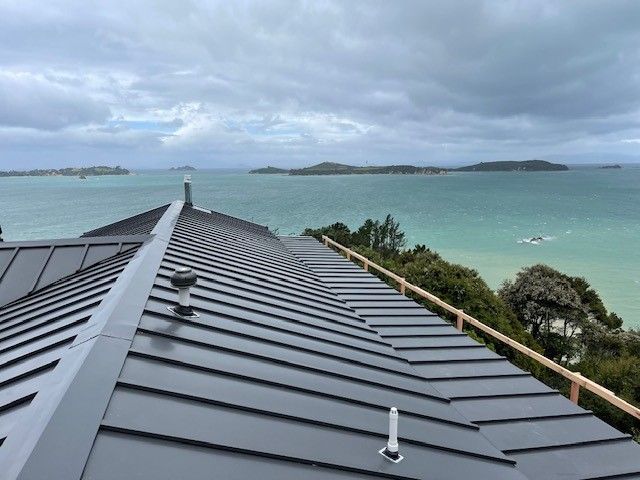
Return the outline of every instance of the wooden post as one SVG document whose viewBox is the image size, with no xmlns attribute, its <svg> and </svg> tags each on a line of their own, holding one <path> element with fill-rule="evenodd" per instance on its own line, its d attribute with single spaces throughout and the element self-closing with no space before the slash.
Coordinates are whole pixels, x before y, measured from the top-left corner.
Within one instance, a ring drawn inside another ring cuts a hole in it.
<svg viewBox="0 0 640 480">
<path fill-rule="evenodd" d="M 570 399 L 574 404 L 578 404 L 580 385 L 574 381 L 571 382 L 570 395 Z M 578 372 L 574 372 L 578 375 L 580 375 L 580 373 Z"/>
<path fill-rule="evenodd" d="M 405 295 L 406 289 L 405 280 L 406 279 L 402 278 L 402 282 L 400 282 L 400 293 L 403 295 Z"/>
<path fill-rule="evenodd" d="M 348 251 L 347 250 L 346 255 L 347 260 L 351 260 L 351 253 L 352 252 Z"/>
<path fill-rule="evenodd" d="M 324 240 L 324 245 L 327 246 L 329 245 L 328 238 L 325 237 Z"/>
<path fill-rule="evenodd" d="M 363 262 L 363 267 L 365 271 L 368 271 L 369 267 L 369 263 L 366 261 Z"/>
<path fill-rule="evenodd" d="M 456 321 L 456 328 L 461 332 L 463 331 L 464 321 L 463 317 L 460 315 L 458 315 Z M 465 311 L 461 309 L 460 312 L 464 312 Z"/>
</svg>

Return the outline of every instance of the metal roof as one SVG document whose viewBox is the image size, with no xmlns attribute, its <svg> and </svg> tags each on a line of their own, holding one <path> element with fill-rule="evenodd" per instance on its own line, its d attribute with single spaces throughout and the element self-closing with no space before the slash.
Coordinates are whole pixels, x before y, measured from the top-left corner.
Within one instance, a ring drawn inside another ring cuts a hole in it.
<svg viewBox="0 0 640 480">
<path fill-rule="evenodd" d="M 149 237 L 145 235 L 136 236 L 113 236 L 93 238 L 65 239 L 38 241 L 0 242 L 0 307 L 39 290 L 69 275 L 87 268 L 117 254 L 137 247 Z"/>
<path fill-rule="evenodd" d="M 169 205 L 164 205 L 150 210 L 99 228 L 84 233 L 82 237 L 112 236 L 119 235 L 126 235 L 147 234 L 151 232 L 157 223 L 166 211 Z"/>
<path fill-rule="evenodd" d="M 551 437 L 551 430 L 533 423 L 533 433 L 512 419 L 527 422 L 525 402 L 491 394 L 492 388 L 521 392 L 538 413 L 549 407 L 557 395 L 521 382 L 527 375 L 473 342 L 427 310 L 412 303 L 312 239 L 276 237 L 264 227 L 174 201 L 154 222 L 148 238 L 136 249 L 116 255 L 83 272 L 72 275 L 26 299 L 0 309 L 0 329 L 12 328 L 14 316 L 33 310 L 33 323 L 15 332 L 14 343 L 23 343 L 23 354 L 12 377 L 0 366 L 0 426 L 9 408 L 4 402 L 13 382 L 22 382 L 38 364 L 38 341 L 55 344 L 57 330 L 67 341 L 56 353 L 53 378 L 33 381 L 36 388 L 20 387 L 31 395 L 28 414 L 16 409 L 0 450 L 0 469 L 11 479 L 62 478 L 66 479 L 161 478 L 363 479 L 368 478 L 463 479 L 585 478 L 584 471 L 568 462 L 561 471 L 562 456 L 534 457 L 547 450 L 513 451 L 513 446 L 530 445 L 537 429 Z M 169 276 L 178 266 L 189 266 L 198 273 L 198 284 L 191 289 L 191 302 L 199 318 L 176 317 L 167 308 L 178 301 Z M 586 445 L 595 450 L 590 459 L 623 456 L 614 466 L 594 466 L 594 474 L 632 472 L 637 454 L 624 457 L 621 445 L 638 447 L 626 438 Z M 402 462 L 393 464 L 377 453 L 386 444 L 389 407 L 399 408 Z M 592 423 L 576 424 L 575 435 L 619 435 L 583 411 Z M 456 383 L 477 373 L 492 381 L 500 379 L 499 369 L 512 372 L 513 384 Z M 135 222 L 124 220 L 116 230 L 136 231 Z M 62 327 L 86 316 L 84 323 L 67 331 Z M 566 406 L 562 417 L 580 417 Z M 464 375 L 456 373 L 460 365 L 471 363 Z M 498 410 L 502 417 L 492 424 L 492 412 Z"/>
<path fill-rule="evenodd" d="M 399 352 L 436 389 L 451 400 L 453 406 L 475 424 L 479 425 L 481 433 L 507 455 L 517 461 L 518 468 L 530 479 L 640 478 L 640 446 L 627 435 L 623 434 L 572 402 L 501 357 L 454 328 L 450 324 L 399 293 L 372 275 L 310 237 L 282 237 L 283 243 L 328 286 Z"/>
<path fill-rule="evenodd" d="M 71 275 L 56 283 L 14 303 L 0 308 L 0 445 L 0 454 L 10 461 L 22 450 L 37 439 L 37 432 L 46 416 L 54 409 L 56 400 L 63 394 L 72 368 L 73 358 L 67 354 L 80 332 L 87 328 L 102 302 L 128 263 L 136 253 L 136 246 Z"/>
</svg>

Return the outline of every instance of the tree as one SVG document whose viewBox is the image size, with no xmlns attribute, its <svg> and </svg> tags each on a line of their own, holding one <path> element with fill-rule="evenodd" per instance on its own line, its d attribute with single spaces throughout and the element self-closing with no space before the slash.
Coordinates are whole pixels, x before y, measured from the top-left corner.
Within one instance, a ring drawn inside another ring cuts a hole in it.
<svg viewBox="0 0 640 480">
<path fill-rule="evenodd" d="M 324 234 L 341 244 L 350 247 L 351 245 L 351 232 L 348 226 L 340 222 L 333 223 L 334 224 L 316 229 L 306 228 L 301 235 L 312 236 L 321 241 Z"/>
<path fill-rule="evenodd" d="M 304 230 L 302 234 L 315 237 L 320 241 L 323 234 L 343 245 L 349 247 L 355 246 L 368 247 L 385 254 L 391 254 L 398 253 L 405 245 L 405 234 L 400 229 L 399 224 L 389 213 L 383 222 L 377 220 L 367 219 L 362 226 L 352 233 L 347 225 L 338 222 L 331 225 L 315 229 L 308 228 Z"/>
<path fill-rule="evenodd" d="M 527 328 L 544 349 L 545 355 L 557 361 L 567 363 L 579 353 L 578 345 L 572 339 L 586 326 L 588 319 L 588 307 L 584 305 L 580 296 L 573 287 L 567 276 L 548 266 L 539 264 L 521 270 L 517 275 L 515 281 L 505 281 L 499 291 L 499 295 L 516 314 L 521 323 Z"/>
</svg>

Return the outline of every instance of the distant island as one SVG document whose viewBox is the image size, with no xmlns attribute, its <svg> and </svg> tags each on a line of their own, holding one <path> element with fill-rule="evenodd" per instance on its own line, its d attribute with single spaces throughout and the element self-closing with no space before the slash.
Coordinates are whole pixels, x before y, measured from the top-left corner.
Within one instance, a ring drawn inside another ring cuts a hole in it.
<svg viewBox="0 0 640 480">
<path fill-rule="evenodd" d="M 330 162 L 324 162 L 314 166 L 298 169 L 293 169 L 289 171 L 289 175 L 341 175 L 364 174 L 399 174 L 422 175 L 439 175 L 447 173 L 447 169 L 438 167 L 419 167 L 408 165 L 374 166 L 353 166 Z"/>
<path fill-rule="evenodd" d="M 455 169 L 455 171 L 466 172 L 484 172 L 523 171 L 527 172 L 534 171 L 565 171 L 569 169 L 565 164 L 557 164 L 542 160 L 527 160 L 525 161 L 506 161 L 484 162 Z"/>
<path fill-rule="evenodd" d="M 37 169 L 25 171 L 19 171 L 15 170 L 7 171 L 0 171 L 0 177 L 40 176 L 76 176 L 80 177 L 112 175 L 131 175 L 130 171 L 119 166 L 114 167 L 104 166 L 93 166 L 91 167 L 73 167 L 58 169 Z"/>
<path fill-rule="evenodd" d="M 251 174 L 288 174 L 290 170 L 270 166 L 266 166 L 268 167 L 251 170 L 248 172 Z"/>
<path fill-rule="evenodd" d="M 187 165 L 183 165 L 185 166 L 173 167 L 172 167 L 168 170 L 173 171 L 194 171 L 198 170 L 194 167 Z"/>
<path fill-rule="evenodd" d="M 378 174 L 399 174 L 422 175 L 441 175 L 447 173 L 447 169 L 438 167 L 419 167 L 408 165 L 376 166 L 354 166 L 331 162 L 324 162 L 316 165 L 304 168 L 288 170 L 270 166 L 252 170 L 248 173 L 255 174 L 286 174 L 294 176 L 327 175 Z"/>
<path fill-rule="evenodd" d="M 365 174 L 395 174 L 418 175 L 446 175 L 449 171 L 470 172 L 524 171 L 563 171 L 568 170 L 567 165 L 557 164 L 542 160 L 527 160 L 525 161 L 506 161 L 484 162 L 478 164 L 452 169 L 431 166 L 423 167 L 408 165 L 374 166 L 354 166 L 331 162 L 325 162 L 309 167 L 289 170 L 270 166 L 252 170 L 248 173 L 255 174 L 284 174 L 300 176 L 305 175 L 342 175 Z M 615 166 L 600 168 L 616 168 Z"/>
<path fill-rule="evenodd" d="M 598 167 L 601 169 L 621 169 L 622 167 L 622 166 L 618 164 L 613 164 L 615 165 L 608 165 Z"/>
</svg>

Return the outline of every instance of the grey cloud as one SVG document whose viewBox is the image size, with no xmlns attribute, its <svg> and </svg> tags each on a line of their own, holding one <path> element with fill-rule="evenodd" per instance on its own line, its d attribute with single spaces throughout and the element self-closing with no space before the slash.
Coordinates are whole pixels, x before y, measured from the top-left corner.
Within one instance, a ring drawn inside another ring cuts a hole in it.
<svg viewBox="0 0 640 480">
<path fill-rule="evenodd" d="M 29 74 L 0 72 L 0 126 L 23 127 L 50 130 L 57 130 L 71 125 L 93 123 L 101 123 L 108 119 L 110 114 L 108 107 L 79 92 L 75 89 L 62 86 L 49 81 L 43 77 Z"/>
<path fill-rule="evenodd" d="M 0 95 L 0 124 L 50 130 L 73 126 L 78 130 L 61 136 L 66 155 L 96 146 L 122 159 L 126 148 L 156 159 L 189 154 L 204 161 L 214 157 L 219 164 L 285 162 L 294 157 L 300 163 L 321 159 L 388 162 L 421 159 L 435 163 L 471 159 L 512 158 L 604 150 L 621 155 L 637 155 L 638 144 L 622 140 L 640 138 L 640 4 L 635 1 L 530 2 L 525 0 L 433 2 L 417 1 L 393 2 L 352 1 L 348 2 L 175 2 L 171 1 L 103 2 L 23 2 L 0 5 L 0 71 L 24 73 L 11 86 L 12 95 Z M 129 121 L 159 124 L 176 120 L 180 128 L 170 134 L 134 131 Z M 31 138 L 33 156 L 41 155 L 49 136 L 36 134 Z M 112 115 L 123 120 L 120 124 L 109 123 Z M 6 91 L 3 81 L 0 73 L 0 92 Z"/>
</svg>

